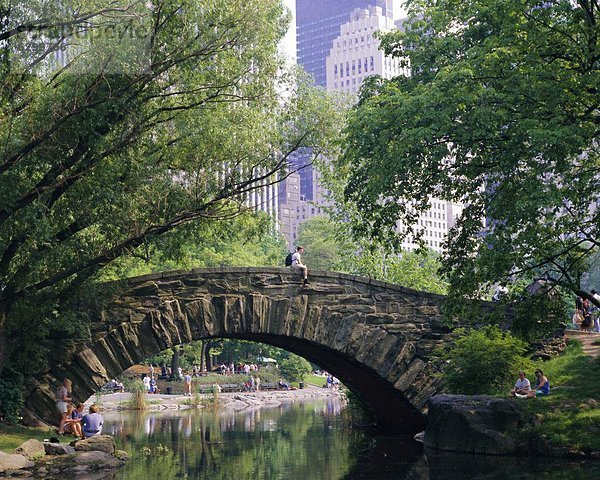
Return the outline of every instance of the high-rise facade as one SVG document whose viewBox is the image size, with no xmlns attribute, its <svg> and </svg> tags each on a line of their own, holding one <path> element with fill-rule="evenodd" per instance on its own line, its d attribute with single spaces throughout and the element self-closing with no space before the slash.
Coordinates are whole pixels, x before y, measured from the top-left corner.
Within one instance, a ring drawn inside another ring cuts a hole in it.
<svg viewBox="0 0 600 480">
<path fill-rule="evenodd" d="M 333 41 L 340 33 L 340 26 L 348 21 L 349 14 L 356 8 L 367 8 L 371 6 L 380 6 L 383 15 L 392 20 L 393 16 L 393 0 L 296 0 L 297 63 L 303 67 L 305 71 L 313 75 L 316 84 L 325 87 L 327 83 L 325 61 L 330 52 Z"/>
<path fill-rule="evenodd" d="M 313 75 L 315 84 L 323 87 L 327 87 L 326 60 L 335 39 L 340 33 L 340 26 L 347 22 L 350 14 L 355 8 L 367 8 L 371 5 L 379 6 L 382 14 L 389 18 L 390 23 L 393 18 L 393 0 L 296 0 L 296 31 L 297 63 L 303 67 L 305 71 Z M 280 231 L 286 239 L 290 250 L 296 243 L 298 226 L 314 215 L 322 213 L 325 193 L 319 184 L 319 173 L 312 167 L 313 153 L 309 150 L 300 152 L 290 159 L 291 167 L 297 169 L 297 173 L 287 178 L 279 194 L 279 209 Z"/>
<path fill-rule="evenodd" d="M 372 6 L 366 9 L 361 8 L 353 10 L 348 21 L 341 25 L 339 35 L 334 39 L 326 60 L 326 85 L 328 91 L 336 91 L 357 92 L 366 77 L 376 74 L 386 79 L 392 78 L 400 74 L 409 75 L 408 69 L 402 65 L 399 59 L 386 56 L 379 48 L 379 40 L 374 37 L 375 32 L 385 33 L 397 29 L 393 19 L 385 15 L 381 7 Z"/>
</svg>

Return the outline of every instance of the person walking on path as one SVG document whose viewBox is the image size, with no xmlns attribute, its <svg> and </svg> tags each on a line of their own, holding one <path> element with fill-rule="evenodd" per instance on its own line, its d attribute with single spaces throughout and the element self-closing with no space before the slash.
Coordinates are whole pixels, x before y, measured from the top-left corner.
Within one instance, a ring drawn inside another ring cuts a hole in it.
<svg viewBox="0 0 600 480">
<path fill-rule="evenodd" d="M 184 396 L 190 396 L 192 395 L 191 388 L 192 384 L 191 386 L 192 379 L 189 373 L 185 373 L 184 378 Z"/>
<path fill-rule="evenodd" d="M 73 400 L 69 396 L 71 392 L 72 384 L 69 379 L 65 378 L 61 386 L 57 389 L 56 396 L 56 406 L 60 416 L 58 431 L 59 436 L 64 434 L 64 429 L 68 414 L 68 403 Z"/>
<path fill-rule="evenodd" d="M 307 266 L 302 263 L 301 255 L 304 251 L 304 248 L 300 246 L 297 246 L 296 251 L 292 256 L 292 268 L 298 269 L 302 270 L 304 279 L 303 283 L 304 285 L 308 284 L 308 270 Z"/>
</svg>

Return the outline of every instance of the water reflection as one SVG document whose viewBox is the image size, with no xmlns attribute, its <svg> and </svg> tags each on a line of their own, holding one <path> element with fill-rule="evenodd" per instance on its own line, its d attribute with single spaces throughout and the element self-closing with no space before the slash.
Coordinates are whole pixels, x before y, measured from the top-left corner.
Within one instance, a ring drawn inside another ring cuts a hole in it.
<svg viewBox="0 0 600 480">
<path fill-rule="evenodd" d="M 581 479 L 600 478 L 600 465 L 543 460 L 536 466 L 533 459 L 496 458 L 446 454 L 424 453 L 420 445 L 409 438 L 374 437 L 349 428 L 342 413 L 342 405 L 337 399 L 324 399 L 319 401 L 288 403 L 275 408 L 257 408 L 240 411 L 203 409 L 194 411 L 126 412 L 105 415 L 105 429 L 116 438 L 118 447 L 133 455 L 129 464 L 113 476 L 96 477 L 92 480 L 185 478 L 192 479 L 288 479 L 292 480 L 331 479 L 358 480 L 409 479 L 424 480 L 485 479 Z"/>
</svg>

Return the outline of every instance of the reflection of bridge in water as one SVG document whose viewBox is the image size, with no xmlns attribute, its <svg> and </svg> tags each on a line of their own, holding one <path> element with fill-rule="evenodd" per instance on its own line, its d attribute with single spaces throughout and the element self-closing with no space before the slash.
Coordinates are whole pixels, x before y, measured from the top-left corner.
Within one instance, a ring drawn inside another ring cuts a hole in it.
<svg viewBox="0 0 600 480">
<path fill-rule="evenodd" d="M 91 336 L 88 342 L 78 346 L 70 362 L 53 368 L 37 382 L 26 402 L 27 412 L 53 422 L 55 415 L 55 388 L 64 377 L 72 378 L 75 399 L 87 398 L 102 385 L 131 366 L 170 347 L 202 339 L 220 337 L 258 341 L 294 352 L 334 374 L 374 412 L 381 425 L 390 430 L 414 433 L 423 429 L 423 411 L 430 396 L 436 392 L 439 384 L 430 355 L 446 339 L 447 331 L 441 323 L 440 310 L 444 297 L 364 278 L 339 273 L 313 272 L 309 286 L 302 287 L 300 276 L 285 268 L 225 268 L 172 272 L 133 278 L 124 284 L 114 284 L 112 300 L 102 309 L 90 306 L 81 313 L 91 319 Z"/>
</svg>

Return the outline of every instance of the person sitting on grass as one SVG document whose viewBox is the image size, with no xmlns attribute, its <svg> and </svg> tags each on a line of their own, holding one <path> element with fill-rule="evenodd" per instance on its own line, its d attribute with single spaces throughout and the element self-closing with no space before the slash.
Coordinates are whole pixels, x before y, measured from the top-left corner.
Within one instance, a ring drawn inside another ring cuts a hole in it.
<svg viewBox="0 0 600 480">
<path fill-rule="evenodd" d="M 65 422 L 64 428 L 64 432 L 73 434 L 76 438 L 83 438 L 82 429 L 80 419 L 78 416 L 78 412 L 70 402 L 67 410 L 67 418 Z M 79 405 L 84 406 L 81 404 L 77 404 Z"/>
<path fill-rule="evenodd" d="M 531 385 L 529 380 L 525 377 L 525 372 L 521 371 L 513 389 L 511 391 L 511 395 L 520 398 L 524 398 L 528 395 L 531 390 Z"/>
<path fill-rule="evenodd" d="M 550 394 L 549 380 L 539 368 L 535 372 L 537 379 L 535 389 L 531 391 L 526 395 L 530 398 L 541 396 L 546 396 Z"/>
</svg>

